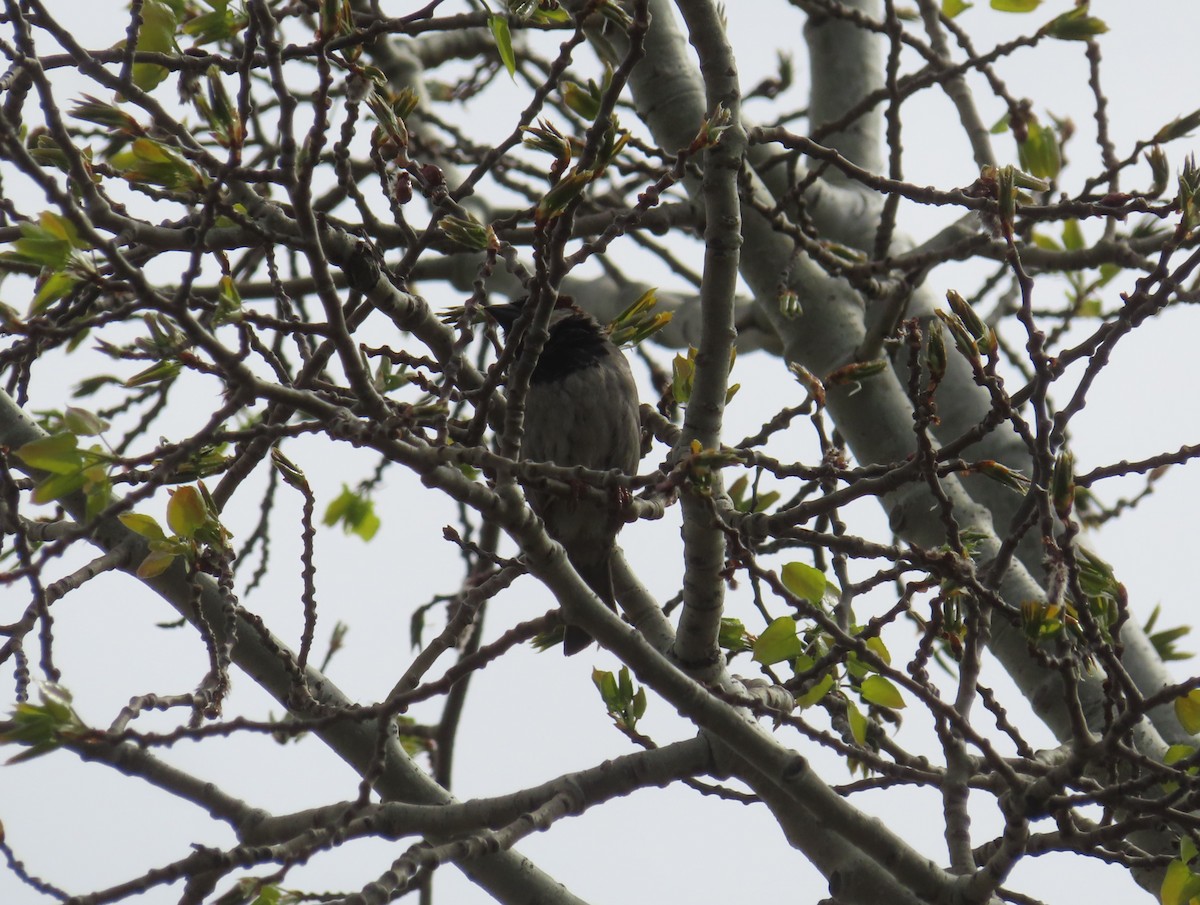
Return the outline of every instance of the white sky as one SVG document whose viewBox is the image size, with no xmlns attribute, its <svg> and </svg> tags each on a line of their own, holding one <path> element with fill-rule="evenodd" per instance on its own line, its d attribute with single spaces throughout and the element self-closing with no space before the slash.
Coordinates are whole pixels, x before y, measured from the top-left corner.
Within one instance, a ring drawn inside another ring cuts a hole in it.
<svg viewBox="0 0 1200 905">
<path fill-rule="evenodd" d="M 526 841 L 519 849 L 585 899 L 596 902 L 733 901 L 782 896 L 788 901 L 816 902 L 826 894 L 822 879 L 783 840 L 765 808 L 720 803 L 674 788 L 604 805 Z M 228 847 L 233 835 L 190 806 L 103 767 L 77 764 L 62 753 L 0 771 L 0 820 L 28 869 L 76 892 L 102 887 L 184 856 L 191 841 Z M 615 669 L 611 656 L 595 650 L 569 660 L 524 649 L 476 677 L 457 746 L 456 795 L 505 793 L 631 750 L 606 721 L 590 679 L 591 666 Z M 381 509 L 383 529 L 371 545 L 322 531 L 318 573 L 321 602 L 319 653 L 335 618 L 350 624 L 347 648 L 334 662 L 330 675 L 351 697 L 374 701 L 387 693 L 406 661 L 410 607 L 452 589 L 452 576 L 423 568 L 441 527 L 456 518 L 396 468 L 385 479 L 385 497 L 401 510 Z M 207 667 L 191 632 L 157 630 L 152 624 L 175 618 L 166 605 L 125 578 L 109 576 L 56 605 L 57 656 L 86 720 L 107 724 L 132 694 L 189 691 Z M 1176 311 L 1122 341 L 1111 373 L 1102 377 L 1073 429 L 1080 469 L 1200 442 L 1200 418 L 1192 395 L 1196 312 Z M 1200 93 L 1188 67 L 1195 52 L 1196 5 L 1188 0 L 1095 0 L 1091 11 L 1107 21 L 1104 77 L 1118 155 L 1174 117 L 1200 107 Z M 1103 529 L 1090 542 L 1116 569 L 1142 619 L 1160 601 L 1166 626 L 1193 620 L 1194 505 L 1200 494 L 1197 476 L 1177 469 L 1128 521 Z M 355 796 L 357 777 L 312 738 L 281 749 L 269 740 L 242 738 L 176 746 L 166 757 L 266 809 L 284 812 Z M 1047 43 L 1000 65 L 1012 94 L 1032 97 L 1036 111 L 1072 116 L 1079 130 L 1070 152 L 1079 180 L 1091 173 L 1093 127 L 1081 45 Z M 969 184 L 977 175 L 945 99 L 928 92 L 905 119 L 908 179 L 945 187 Z M 773 68 L 776 48 L 794 47 L 802 99 L 806 62 L 797 17 L 775 0 L 727 4 L 743 87 L 753 86 Z M 1139 892 L 1122 870 L 1047 858 L 1022 863 L 1011 885 L 1051 902 L 1138 900 Z M 360 842 L 293 872 L 285 886 L 349 890 L 388 867 L 404 845 Z M 940 799 L 932 792 L 899 791 L 860 799 L 938 862 L 945 862 Z M 663 557 L 677 540 L 677 512 L 660 523 L 632 525 L 621 537 L 632 563 L 662 600 L 674 593 L 681 567 Z M 744 387 L 730 414 L 729 437 L 750 433 L 778 404 L 776 389 L 787 381 L 777 361 L 746 355 L 733 375 Z M 282 576 L 245 602 L 294 646 L 300 629 L 293 539 L 279 536 L 274 556 Z M 1049 1 L 1033 16 L 1000 15 L 979 4 L 959 18 L 982 49 L 1021 33 L 1072 5 Z M 343 480 L 355 481 L 373 466 L 370 456 L 351 453 L 330 464 L 323 449 L 298 443 L 292 454 L 328 501 Z M 109 45 L 124 29 L 121 3 L 57 0 L 50 7 L 76 19 L 87 46 Z M 544 611 L 549 605 L 526 578 L 496 602 L 492 618 L 509 623 Z M 437 874 L 437 901 L 465 905 L 491 900 L 450 867 Z M 264 716 L 281 709 L 242 676 L 227 712 Z M 653 697 L 644 730 L 662 743 L 692 733 Z M 947 212 L 905 204 L 900 226 L 920 241 L 941 225 Z M 0 902 L 19 905 L 39 898 L 0 869 Z M 805 749 L 831 783 L 846 779 L 843 766 Z M 901 740 L 911 742 L 926 728 L 920 713 L 908 712 Z M 258 513 L 244 510 L 229 517 L 236 536 L 245 537 Z M 40 375 L 35 387 L 70 386 L 79 374 Z M 175 901 L 181 891 L 173 886 L 138 899 L 150 905 Z M 1197 142 L 1188 139 L 1168 149 L 1173 168 Z M 34 408 L 61 405 L 62 397 L 44 389 Z M 24 605 L 23 593 L 9 592 L 3 618 Z M 983 815 L 975 825 L 981 841 L 996 825 Z M 1016 162 L 1011 140 L 1001 135 L 996 148 Z M 1034 725 L 1027 737 L 1049 746 L 1049 733 Z M 1022 707 L 1007 698 L 1019 725 L 1030 727 Z M 933 277 L 940 291 L 959 275 L 939 272 Z M 999 118 L 999 105 L 984 103 L 985 122 Z M 173 720 L 147 716 L 144 727 L 172 725 Z M 505 134 L 509 121 L 477 124 Z M 764 102 L 755 102 L 746 113 L 767 115 Z"/>
</svg>

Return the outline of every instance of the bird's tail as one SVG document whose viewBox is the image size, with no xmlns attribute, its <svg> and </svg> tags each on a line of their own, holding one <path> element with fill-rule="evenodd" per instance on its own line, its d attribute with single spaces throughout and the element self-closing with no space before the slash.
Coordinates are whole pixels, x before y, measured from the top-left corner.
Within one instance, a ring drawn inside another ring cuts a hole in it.
<svg viewBox="0 0 1200 905">
<path fill-rule="evenodd" d="M 612 551 L 608 550 L 602 557 L 596 558 L 593 550 L 588 557 L 569 556 L 573 566 L 583 580 L 595 594 L 616 613 L 616 607 L 611 564 Z M 563 648 L 565 655 L 570 656 L 582 651 L 592 643 L 593 639 L 583 628 L 569 624 L 565 626 Z"/>
</svg>

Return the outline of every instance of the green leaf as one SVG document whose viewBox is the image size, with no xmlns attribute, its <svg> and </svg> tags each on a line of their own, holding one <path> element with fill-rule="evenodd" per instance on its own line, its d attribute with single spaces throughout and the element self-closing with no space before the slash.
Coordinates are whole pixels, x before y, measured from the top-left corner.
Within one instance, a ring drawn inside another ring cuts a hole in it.
<svg viewBox="0 0 1200 905">
<path fill-rule="evenodd" d="M 1109 30 L 1105 22 L 1098 18 L 1088 15 L 1088 8 L 1085 4 L 1058 16 L 1041 29 L 1042 33 L 1060 40 L 1069 40 L 1086 41 Z"/>
<path fill-rule="evenodd" d="M 862 681 L 861 693 L 864 700 L 872 704 L 893 709 L 903 709 L 906 705 L 899 691 L 891 681 L 880 675 L 871 675 Z"/>
<path fill-rule="evenodd" d="M 826 386 L 844 386 L 858 383 L 866 379 L 882 373 L 889 369 L 889 363 L 887 359 L 875 359 L 867 361 L 855 362 L 840 367 L 825 377 Z"/>
<path fill-rule="evenodd" d="M 179 553 L 169 549 L 160 549 L 149 552 L 139 566 L 136 572 L 137 577 L 143 579 L 154 578 L 166 571 L 174 562 Z"/>
<path fill-rule="evenodd" d="M 224 85 L 219 68 L 214 64 L 207 69 L 206 79 L 208 104 L 204 104 L 199 94 L 195 98 L 197 106 L 208 121 L 219 144 L 227 148 L 242 146 L 245 135 L 239 114 Z"/>
<path fill-rule="evenodd" d="M 382 523 L 375 513 L 372 501 L 343 485 L 343 492 L 327 506 L 323 521 L 325 525 L 332 526 L 340 522 L 346 534 L 354 533 L 365 541 L 370 541 L 375 535 Z"/>
<path fill-rule="evenodd" d="M 806 600 L 815 605 L 819 605 L 823 599 L 827 584 L 827 579 L 822 571 L 814 567 L 801 562 L 793 562 L 784 565 L 781 571 L 781 578 L 784 585 L 795 596 Z"/>
<path fill-rule="evenodd" d="M 30 305 L 29 316 L 35 316 L 42 313 L 53 303 L 70 295 L 81 281 L 80 277 L 67 271 L 55 272 L 38 281 L 37 291 Z"/>
<path fill-rule="evenodd" d="M 1068 521 L 1074 505 L 1075 494 L 1074 473 L 1074 458 L 1070 451 L 1064 448 L 1057 454 L 1052 475 L 1052 500 L 1056 513 L 1061 520 Z"/>
<path fill-rule="evenodd" d="M 172 7 L 162 0 L 145 0 L 141 8 L 142 22 L 138 30 L 135 47 L 140 52 L 173 53 L 177 51 L 175 35 L 178 24 L 176 13 Z M 133 82 L 141 90 L 150 91 L 168 77 L 170 71 L 162 66 L 150 63 L 134 63 L 132 71 Z"/>
<path fill-rule="evenodd" d="M 1078 219 L 1073 218 L 1065 221 L 1062 232 L 1063 247 L 1068 250 L 1073 251 L 1077 251 L 1084 248 L 1085 242 Z"/>
<path fill-rule="evenodd" d="M 653 308 L 657 305 L 656 290 L 652 288 L 645 292 L 611 322 L 608 328 L 612 342 L 619 347 L 635 346 L 668 324 L 672 318 L 672 312 L 654 312 Z"/>
<path fill-rule="evenodd" d="M 132 531 L 148 540 L 155 541 L 166 541 L 166 535 L 159 523 L 153 517 L 135 512 L 122 512 L 118 516 L 119 521 Z"/>
<path fill-rule="evenodd" d="M 592 676 L 593 681 L 600 693 L 609 714 L 620 727 L 630 730 L 634 729 L 638 721 L 645 713 L 647 702 L 645 688 L 634 689 L 631 675 L 627 667 L 622 666 L 617 677 L 611 672 L 594 669 Z"/>
<path fill-rule="evenodd" d="M 176 488 L 171 494 L 167 507 L 167 524 L 178 537 L 191 539 L 208 520 L 209 516 L 203 497 L 197 488 L 189 485 Z"/>
<path fill-rule="evenodd" d="M 447 216 L 438 221 L 438 227 L 450 240 L 471 250 L 478 251 L 486 250 L 495 243 L 495 235 L 490 226 L 485 226 L 472 219 L 468 219 L 452 216 Z"/>
<path fill-rule="evenodd" d="M 1054 238 L 1039 232 L 1034 231 L 1031 236 L 1033 244 L 1040 249 L 1051 251 L 1062 251 L 1062 246 Z"/>
<path fill-rule="evenodd" d="M 753 660 L 767 666 L 780 662 L 793 659 L 801 653 L 802 645 L 797 633 L 795 621 L 787 615 L 774 620 L 753 644 Z"/>
<path fill-rule="evenodd" d="M 1031 121 L 1028 126 L 1026 140 L 1017 146 L 1021 168 L 1039 179 L 1053 179 L 1059 174 L 1062 164 L 1057 134 L 1052 127 Z"/>
<path fill-rule="evenodd" d="M 1176 648 L 1176 642 L 1189 634 L 1191 630 L 1190 626 L 1184 625 L 1159 631 L 1153 630 L 1160 614 L 1160 605 L 1156 604 L 1143 628 L 1144 633 L 1149 639 L 1159 657 L 1165 661 L 1190 659 L 1193 654 Z"/>
<path fill-rule="evenodd" d="M 954 18 L 962 12 L 972 7 L 974 4 L 967 3 L 962 0 L 943 0 L 942 5 L 942 13 L 949 18 Z"/>
<path fill-rule="evenodd" d="M 347 32 L 352 26 L 352 12 L 348 0 L 321 0 L 319 11 L 319 35 L 324 38 L 330 38 Z"/>
<path fill-rule="evenodd" d="M 29 442 L 13 452 L 16 456 L 31 467 L 57 474 L 70 474 L 82 469 L 82 457 L 77 447 L 78 443 L 77 437 L 70 433 L 60 433 Z"/>
<path fill-rule="evenodd" d="M 631 714 L 635 722 L 643 716 L 646 710 L 647 704 L 647 697 L 644 687 L 639 687 L 634 694 L 632 701 Z"/>
<path fill-rule="evenodd" d="M 679 404 L 686 404 L 690 401 L 695 373 L 695 357 L 697 349 L 689 347 L 687 355 L 677 354 L 672 363 L 672 371 L 673 375 L 671 385 L 673 400 Z"/>
<path fill-rule="evenodd" d="M 133 136 L 144 134 L 144 129 L 133 116 L 114 105 L 103 101 L 91 95 L 85 94 L 69 112 L 72 117 L 99 125 L 107 130 Z"/>
<path fill-rule="evenodd" d="M 834 677 L 831 673 L 827 673 L 824 677 L 807 691 L 796 698 L 797 705 L 802 709 L 809 707 L 819 702 L 832 688 L 834 684 Z"/>
<path fill-rule="evenodd" d="M 577 169 L 572 170 L 547 191 L 536 207 L 535 216 L 540 223 L 561 215 L 565 210 L 595 179 L 598 174 L 593 169 Z"/>
<path fill-rule="evenodd" d="M 26 750 L 9 759 L 7 763 L 12 764 L 27 761 L 57 749 L 64 740 L 77 737 L 86 732 L 87 728 L 71 706 L 71 695 L 66 689 L 53 683 L 47 683 L 38 689 L 42 704 L 23 702 L 17 704 L 4 730 L 0 732 L 0 744 L 16 744 L 26 746 Z"/>
<path fill-rule="evenodd" d="M 847 715 L 852 735 L 856 742 L 860 745 L 865 745 L 868 726 L 868 722 L 864 714 L 851 702 L 847 702 Z"/>
<path fill-rule="evenodd" d="M 1099 266 L 1100 279 L 1097 285 L 1104 286 L 1121 273 L 1123 268 L 1120 265 L 1112 263 L 1105 263 Z"/>
<path fill-rule="evenodd" d="M 973 472 L 984 475 L 1018 493 L 1025 493 L 1031 485 L 1030 479 L 1017 470 L 1011 469 L 993 460 L 981 460 L 972 467 Z"/>
<path fill-rule="evenodd" d="M 497 47 L 498 52 L 503 63 L 510 76 L 515 76 L 516 64 L 508 22 L 505 16 L 498 14 L 494 14 L 488 17 L 488 23 Z"/>
<path fill-rule="evenodd" d="M 39 216 L 38 222 L 26 221 L 20 224 L 20 237 L 13 242 L 13 250 L 4 254 L 6 259 L 45 268 L 55 272 L 64 270 L 72 261 L 74 250 L 85 250 L 91 246 L 80 237 L 74 223 L 51 211 L 44 211 Z"/>
<path fill-rule="evenodd" d="M 599 114 L 602 98 L 600 89 L 593 80 L 586 87 L 574 81 L 566 81 L 562 87 L 563 98 L 568 107 L 587 121 L 594 121 Z"/>
<path fill-rule="evenodd" d="M 853 679 L 860 682 L 873 671 L 873 668 L 858 657 L 856 653 L 851 652 L 845 663 L 846 669 L 849 676 Z"/>
<path fill-rule="evenodd" d="M 250 905 L 280 905 L 283 901 L 284 892 L 278 885 L 270 885 L 260 889 L 257 896 Z M 254 883 L 260 882 L 254 879 Z"/>
<path fill-rule="evenodd" d="M 1169 747 L 1163 759 L 1164 765 L 1170 766 L 1192 756 L 1196 750 L 1193 746 L 1184 744 L 1176 744 Z M 1187 836 L 1183 836 L 1180 840 L 1182 852 L 1182 857 L 1185 862 L 1190 862 L 1196 853 L 1195 846 Z M 1163 788 L 1167 793 L 1172 793 L 1180 787 L 1178 782 L 1169 781 L 1161 783 Z M 1190 766 L 1186 771 L 1188 775 L 1196 776 L 1197 766 Z"/>
<path fill-rule="evenodd" d="M 1186 695 L 1177 698 L 1174 703 L 1175 713 L 1182 727 L 1190 734 L 1200 733 L 1200 689 L 1194 689 Z"/>
<path fill-rule="evenodd" d="M 108 429 L 109 423 L 93 413 L 83 408 L 68 406 L 64 411 L 64 424 L 71 433 L 77 436 L 96 436 Z"/>
<path fill-rule="evenodd" d="M 1031 12 L 1037 8 L 1040 4 L 1042 0 L 990 0 L 990 7 L 996 10 L 1006 12 L 1024 13 Z"/>
<path fill-rule="evenodd" d="M 1200 108 L 1191 113 L 1173 120 L 1158 131 L 1154 137 L 1153 141 L 1160 144 L 1186 136 L 1198 126 L 1200 126 Z"/>
<path fill-rule="evenodd" d="M 230 38 L 247 25 L 247 17 L 243 14 L 239 15 L 228 9 L 228 0 L 210 0 L 209 4 L 213 9 L 209 12 L 194 17 L 185 22 L 182 29 L 184 33 L 194 38 L 196 46 Z"/>
<path fill-rule="evenodd" d="M 33 502 L 41 504 L 55 501 L 81 490 L 86 482 L 86 478 L 81 470 L 70 474 L 57 474 L 45 479 L 37 485 L 32 495 Z"/>
<path fill-rule="evenodd" d="M 743 623 L 739 619 L 728 617 L 721 618 L 718 640 L 718 646 L 722 649 L 735 653 L 750 650 L 751 646 L 748 640 L 748 633 Z"/>
<path fill-rule="evenodd" d="M 1193 873 L 1188 864 L 1181 860 L 1174 860 L 1167 866 L 1160 892 L 1160 900 L 1163 905 L 1187 905 L 1195 896 L 1200 895 L 1200 877 Z"/>
<path fill-rule="evenodd" d="M 196 190 L 204 187 L 206 179 L 182 157 L 163 144 L 150 138 L 136 138 L 127 149 L 115 154 L 108 161 L 126 179 L 131 182 L 155 185 L 178 190 Z"/>
<path fill-rule="evenodd" d="M 1194 746 L 1183 744 L 1174 744 L 1169 747 L 1164 757 L 1163 761 L 1165 765 L 1172 765 L 1194 754 L 1196 750 Z"/>
<path fill-rule="evenodd" d="M 597 668 L 592 673 L 593 682 L 599 691 L 605 705 L 611 709 L 619 702 L 619 694 L 615 675 L 610 671 L 603 671 Z"/>
<path fill-rule="evenodd" d="M 741 512 L 762 512 L 778 501 L 781 495 L 778 491 L 772 491 L 746 497 L 746 492 L 749 486 L 748 476 L 743 474 L 729 487 L 727 491 L 736 509 Z"/>
<path fill-rule="evenodd" d="M 175 361 L 161 361 L 139 372 L 125 381 L 123 385 L 127 388 L 132 388 L 162 381 L 169 381 L 177 377 L 181 369 L 180 363 Z"/>
<path fill-rule="evenodd" d="M 85 471 L 86 480 L 84 488 L 86 496 L 85 513 L 85 518 L 88 522 L 95 518 L 112 503 L 111 483 L 104 466 L 95 466 Z M 94 476 L 92 472 L 99 472 L 99 477 Z"/>
<path fill-rule="evenodd" d="M 879 636 L 872 636 L 866 640 L 866 646 L 882 661 L 889 666 L 892 662 L 890 652 L 883 641 Z"/>
</svg>

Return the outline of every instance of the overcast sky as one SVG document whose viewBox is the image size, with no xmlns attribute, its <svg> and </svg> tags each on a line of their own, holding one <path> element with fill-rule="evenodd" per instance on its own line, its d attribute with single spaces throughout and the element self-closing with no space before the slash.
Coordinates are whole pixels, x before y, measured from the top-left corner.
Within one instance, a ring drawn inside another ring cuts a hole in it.
<svg viewBox="0 0 1200 905">
<path fill-rule="evenodd" d="M 604 805 L 523 843 L 520 850 L 587 900 L 612 903 L 744 901 L 767 896 L 814 903 L 825 894 L 822 878 L 785 844 L 765 808 L 719 803 L 675 787 Z M 29 870 L 79 892 L 129 879 L 134 865 L 160 865 L 183 856 L 190 842 L 229 846 L 233 836 L 188 805 L 102 767 L 73 763 L 71 755 L 59 754 L 0 770 L 0 820 Z M 474 684 L 458 743 L 455 794 L 462 797 L 511 791 L 631 750 L 602 714 L 590 677 L 591 667 L 616 668 L 611 658 L 596 649 L 570 660 L 523 649 L 493 665 Z M 404 511 L 381 511 L 384 527 L 371 545 L 324 531 L 318 561 L 324 639 L 335 617 L 351 625 L 346 651 L 335 660 L 330 675 L 353 699 L 376 700 L 387 694 L 408 656 L 408 620 L 412 607 L 450 589 L 451 578 L 421 567 L 454 513 L 393 468 L 384 490 Z M 56 606 L 57 655 L 86 720 L 105 726 L 132 694 L 190 691 L 207 667 L 191 631 L 154 628 L 175 616 L 162 602 L 124 577 L 107 576 Z M 1111 373 L 1099 379 L 1089 407 L 1073 423 L 1080 470 L 1200 442 L 1200 410 L 1194 402 L 1196 315 L 1178 311 L 1121 342 Z M 1106 20 L 1104 79 L 1118 155 L 1174 117 L 1200 107 L 1194 71 L 1197 16 L 1194 0 L 1095 0 L 1092 13 Z M 1104 528 L 1088 542 L 1116 568 L 1141 619 L 1161 601 L 1166 625 L 1194 620 L 1195 501 L 1200 498 L 1200 479 L 1177 469 L 1127 522 Z M 282 749 L 268 739 L 238 737 L 176 746 L 166 757 L 268 810 L 284 812 L 356 796 L 358 778 L 312 737 Z M 1080 131 L 1069 151 L 1078 168 L 1063 183 L 1069 193 L 1092 171 L 1094 129 L 1081 45 L 1047 43 L 1000 66 L 1013 95 L 1031 97 L 1036 111 L 1072 117 Z M 945 188 L 969 184 L 978 175 L 945 98 L 930 92 L 906 107 L 907 178 Z M 806 60 L 797 17 L 774 0 L 726 4 L 744 88 L 772 72 L 776 49 L 794 48 L 798 77 L 793 106 L 803 105 Z M 1125 871 L 1049 857 L 1021 863 L 1011 885 L 1052 902 L 1140 900 Z M 292 873 L 286 886 L 351 890 L 403 852 L 404 845 L 359 841 Z M 902 790 L 855 801 L 873 808 L 940 864 L 945 862 L 940 797 Z M 662 600 L 676 592 L 681 567 L 661 554 L 677 548 L 678 512 L 658 523 L 632 525 L 621 537 L 631 562 Z M 744 388 L 731 410 L 728 436 L 743 437 L 779 406 L 775 389 L 787 380 L 777 359 L 740 357 L 734 377 Z M 59 0 L 49 6 L 78 23 L 77 34 L 90 47 L 108 46 L 124 34 L 124 5 L 108 0 Z M 959 19 L 981 48 L 999 43 L 1072 6 L 1065 0 L 1049 0 L 1032 17 L 1001 14 L 980 3 Z M 293 646 L 301 630 L 294 578 L 284 577 L 245 601 Z M 374 466 L 370 455 L 349 453 L 334 466 L 301 442 L 294 455 L 327 501 L 343 480 L 355 481 Z M 954 213 L 904 203 L 900 225 L 919 243 Z M 280 709 L 247 678 L 239 676 L 228 712 L 264 716 Z M 438 872 L 438 902 L 465 905 L 489 900 L 450 867 Z M 690 736 L 689 728 L 653 698 L 644 730 L 661 742 Z M 497 602 L 526 619 L 550 606 L 526 578 Z M 62 405 L 61 391 L 82 375 L 39 375 L 33 409 Z M 0 869 L 0 903 L 38 902 L 34 893 Z M 978 273 L 948 267 L 932 276 L 937 290 L 974 285 Z M 1036 744 L 1053 745 L 1050 735 L 1017 705 L 1014 718 Z M 844 766 L 818 753 L 814 761 L 830 783 L 846 779 Z M 901 741 L 911 742 L 928 728 L 920 713 L 908 713 Z M 23 589 L 5 593 L 1 622 L 25 605 Z M 230 514 L 234 535 L 245 537 L 258 513 Z M 296 562 L 293 538 L 276 541 L 276 563 Z M 481 135 L 507 133 L 509 118 L 477 122 Z M 138 899 L 152 905 L 176 900 L 175 887 Z M 1194 139 L 1170 147 L 1173 168 Z M 1010 138 L 999 137 L 996 148 L 1016 162 Z M 770 115 L 766 104 L 749 103 L 747 116 Z M 983 102 L 985 118 L 999 119 L 999 104 Z M 26 300 L 12 297 L 8 283 L 3 301 L 23 309 Z M 977 825 L 981 838 L 993 828 L 984 815 Z M 149 716 L 143 729 L 175 722 Z M 387 4 L 394 14 L 417 4 Z M 885 530 L 881 514 L 863 515 Z"/>
</svg>

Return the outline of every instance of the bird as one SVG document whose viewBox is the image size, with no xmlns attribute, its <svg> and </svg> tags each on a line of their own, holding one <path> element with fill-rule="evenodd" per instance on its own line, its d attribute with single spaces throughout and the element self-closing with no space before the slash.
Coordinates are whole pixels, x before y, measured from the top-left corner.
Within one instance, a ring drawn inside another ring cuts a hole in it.
<svg viewBox="0 0 1200 905">
<path fill-rule="evenodd" d="M 597 320 L 566 296 L 558 296 L 548 324 L 548 336 L 533 371 L 526 400 L 520 459 L 604 471 L 615 469 L 626 475 L 635 475 L 642 451 L 638 391 L 627 359 Z M 544 524 L 549 535 L 563 547 L 569 562 L 591 590 L 615 613 L 616 607 L 611 564 L 617 534 L 623 524 L 622 507 L 615 496 L 608 502 L 578 494 L 561 495 L 531 486 L 525 488 L 527 501 Z M 507 335 L 526 308 L 526 297 L 505 304 L 485 306 Z M 564 632 L 563 650 L 568 657 L 588 647 L 593 639 L 584 629 L 568 624 Z"/>
</svg>

